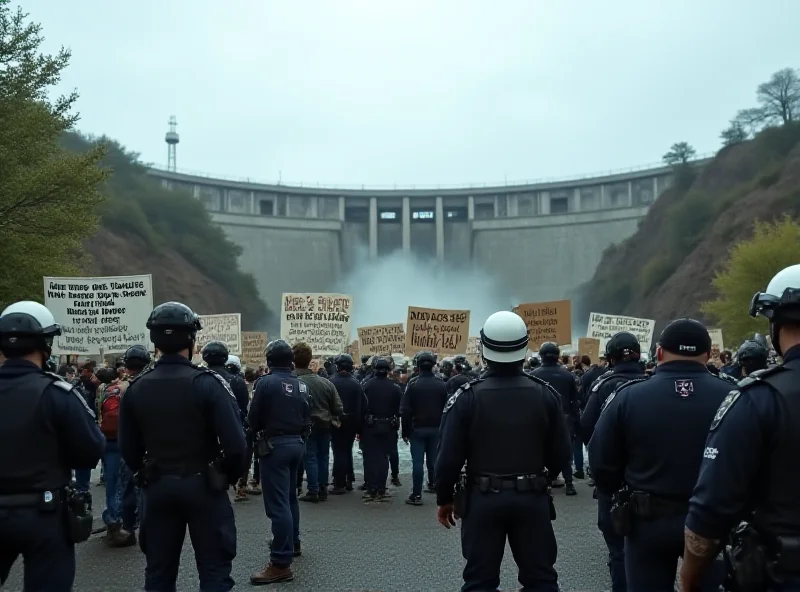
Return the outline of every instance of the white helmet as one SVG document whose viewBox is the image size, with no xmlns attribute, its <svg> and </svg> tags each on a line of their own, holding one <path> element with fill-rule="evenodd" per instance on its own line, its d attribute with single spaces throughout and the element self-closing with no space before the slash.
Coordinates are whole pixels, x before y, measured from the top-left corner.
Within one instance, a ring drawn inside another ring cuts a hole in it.
<svg viewBox="0 0 800 592">
<path fill-rule="evenodd" d="M 489 361 L 503 363 L 521 362 L 525 359 L 529 340 L 527 328 L 522 318 L 515 313 L 508 311 L 499 311 L 490 316 L 486 321 L 480 332 L 480 340 L 483 359 Z"/>
<path fill-rule="evenodd" d="M 41 337 L 50 338 L 61 335 L 61 327 L 56 323 L 53 315 L 44 305 L 33 301 L 21 301 L 8 306 L 0 315 L 0 334 L 7 338 L 11 338 L 15 336 L 24 337 Z"/>
<path fill-rule="evenodd" d="M 241 365 L 240 358 L 235 355 L 229 355 L 225 364 L 225 366 L 234 366 L 237 370 L 241 371 Z"/>
<path fill-rule="evenodd" d="M 754 295 L 750 307 L 750 315 L 754 317 L 761 315 L 768 319 L 770 323 L 770 336 L 777 353 L 781 355 L 778 335 L 780 323 L 788 321 L 794 323 L 800 323 L 800 263 L 785 268 L 776 274 L 769 283 L 765 292 L 759 292 Z"/>
</svg>

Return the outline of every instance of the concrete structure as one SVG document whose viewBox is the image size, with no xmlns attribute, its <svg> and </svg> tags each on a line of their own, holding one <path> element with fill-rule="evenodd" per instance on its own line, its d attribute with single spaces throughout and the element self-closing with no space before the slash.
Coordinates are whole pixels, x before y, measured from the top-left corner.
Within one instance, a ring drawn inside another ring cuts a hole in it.
<svg viewBox="0 0 800 592">
<path fill-rule="evenodd" d="M 152 168 L 148 172 L 169 188 L 187 190 L 203 203 L 231 240 L 242 247 L 241 268 L 255 276 L 261 295 L 274 311 L 278 309 L 282 291 L 328 291 L 334 288 L 336 277 L 354 266 L 362 254 L 373 260 L 397 251 L 456 265 L 472 263 L 509 288 L 507 292 L 527 301 L 565 298 L 592 276 L 605 248 L 632 235 L 655 199 L 670 184 L 671 170 L 666 166 L 588 178 L 507 186 L 433 189 L 354 189 L 314 188 L 218 179 Z M 273 274 L 289 261 L 295 261 L 302 254 L 304 274 L 293 273 L 292 286 L 275 281 Z M 709 159 L 700 159 L 696 166 L 703 166 Z"/>
</svg>

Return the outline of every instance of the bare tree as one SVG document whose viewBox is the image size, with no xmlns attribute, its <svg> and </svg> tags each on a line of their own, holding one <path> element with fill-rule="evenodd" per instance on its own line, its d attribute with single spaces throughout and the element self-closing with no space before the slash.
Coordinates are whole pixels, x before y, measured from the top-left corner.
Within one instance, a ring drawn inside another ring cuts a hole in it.
<svg viewBox="0 0 800 592">
<path fill-rule="evenodd" d="M 677 165 L 685 165 L 696 156 L 696 150 L 691 145 L 686 142 L 679 142 L 672 145 L 670 149 L 662 158 L 665 163 L 672 166 Z"/>
<path fill-rule="evenodd" d="M 742 121 L 737 119 L 731 120 L 729 127 L 722 131 L 720 135 L 724 146 L 728 146 L 746 141 L 750 136 L 750 131 L 749 133 Z"/>
<path fill-rule="evenodd" d="M 757 90 L 757 97 L 763 117 L 763 122 L 767 124 L 785 124 L 797 120 L 800 115 L 800 74 L 797 69 L 785 68 L 773 74 L 769 81 L 761 84 Z"/>
</svg>

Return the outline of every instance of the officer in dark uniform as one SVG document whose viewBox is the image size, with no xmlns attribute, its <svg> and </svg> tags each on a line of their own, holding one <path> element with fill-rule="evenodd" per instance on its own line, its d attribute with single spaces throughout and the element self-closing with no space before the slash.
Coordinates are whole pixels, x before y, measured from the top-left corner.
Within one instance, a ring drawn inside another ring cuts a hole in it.
<svg viewBox="0 0 800 592">
<path fill-rule="evenodd" d="M 460 355 L 453 358 L 453 369 L 450 378 L 446 381 L 447 392 L 451 395 L 455 393 L 458 389 L 472 379 L 476 377 L 470 373 L 471 368 L 465 356 Z"/>
<path fill-rule="evenodd" d="M 235 398 L 241 414 L 243 420 L 247 415 L 250 397 L 246 382 L 238 373 L 233 374 L 228 369 L 227 364 L 230 356 L 227 345 L 221 341 L 210 341 L 203 348 L 201 352 L 202 358 L 209 368 L 224 378 L 230 386 Z"/>
<path fill-rule="evenodd" d="M 307 385 L 299 380 L 292 372 L 294 356 L 291 346 L 285 340 L 275 340 L 268 344 L 265 354 L 270 373 L 258 379 L 249 413 L 249 426 L 255 435 L 256 451 L 260 459 L 260 473 L 265 510 L 271 524 L 273 538 L 270 547 L 270 562 L 261 570 L 251 575 L 251 584 L 266 584 L 293 580 L 292 560 L 301 554 L 299 511 L 296 486 L 298 472 L 305 453 L 305 440 L 311 432 L 311 403 Z"/>
<path fill-rule="evenodd" d="M 145 590 L 174 590 L 187 525 L 195 553 L 201 589 L 216 592 L 230 591 L 235 584 L 231 576 L 232 562 L 236 554 L 236 525 L 227 490 L 242 474 L 246 456 L 246 444 L 238 407 L 227 382 L 212 370 L 192 364 L 191 357 L 201 325 L 199 317 L 185 304 L 168 302 L 155 307 L 146 323 L 152 342 L 162 355 L 152 368 L 141 373 L 132 381 L 120 404 L 119 446 L 125 463 L 142 477 L 145 513 L 141 521 L 139 543 L 146 557 Z"/>
<path fill-rule="evenodd" d="M 412 491 L 405 503 L 411 505 L 422 505 L 423 465 L 427 464 L 429 489 L 433 487 L 438 443 L 438 432 L 444 407 L 448 398 L 448 387 L 432 373 L 436 358 L 428 352 L 419 355 L 418 362 L 420 373 L 418 379 L 406 389 L 401 402 L 400 411 L 402 422 L 402 432 L 403 440 L 411 443 L 412 471 Z"/>
<path fill-rule="evenodd" d="M 752 589 L 786 592 L 800 590 L 800 562 L 796 553 L 800 545 L 800 476 L 794 469 L 800 444 L 800 265 L 793 265 L 782 270 L 771 280 L 765 292 L 754 295 L 750 315 L 761 315 L 769 320 L 771 340 L 776 351 L 783 359 L 783 364 L 748 376 L 727 396 L 713 420 L 703 454 L 699 477 L 692 496 L 686 523 L 684 560 L 680 571 L 684 591 L 695 591 L 708 564 L 726 542 L 727 534 L 743 519 L 749 523 L 744 539 L 750 542 L 749 549 L 766 548 L 766 556 L 744 552 L 737 560 L 750 567 L 749 571 L 763 577 Z"/>
<path fill-rule="evenodd" d="M 341 418 L 341 426 L 332 431 L 333 467 L 333 480 L 334 486 L 329 493 L 336 495 L 340 495 L 352 490 L 355 479 L 353 461 L 353 447 L 356 435 L 361 432 L 361 423 L 367 404 L 366 396 L 360 383 L 353 377 L 354 365 L 352 357 L 348 354 L 341 354 L 334 360 L 338 372 L 331 379 L 341 399 L 344 412 Z"/>
<path fill-rule="evenodd" d="M 607 399 L 589 445 L 589 462 L 599 493 L 608 496 L 616 495 L 625 509 L 614 518 L 617 532 L 625 536 L 625 566 L 628 591 L 636 592 L 665 591 L 673 590 L 678 559 L 683 552 L 683 527 L 692 490 L 697 479 L 709 426 L 717 409 L 730 389 L 728 384 L 709 373 L 705 365 L 711 353 L 711 339 L 704 325 L 692 319 L 679 319 L 666 326 L 659 339 L 657 351 L 658 367 L 651 378 L 634 380 L 623 384 Z M 716 591 L 723 579 L 723 573 L 716 569 L 703 588 Z M 627 515 L 627 522 L 618 518 Z"/>
<path fill-rule="evenodd" d="M 362 355 L 360 358 L 361 363 L 359 368 L 355 375 L 356 381 L 363 382 L 367 375 L 370 369 L 369 364 L 370 356 L 366 355 Z"/>
<path fill-rule="evenodd" d="M 528 332 L 524 321 L 514 313 L 502 310 L 489 317 L 480 333 L 483 358 L 489 367 L 487 373 L 463 386 L 447 401 L 440 430 L 440 445 L 435 470 L 439 522 L 449 529 L 461 517 L 462 551 L 467 563 L 463 573 L 463 591 L 497 590 L 500 582 L 500 569 L 507 538 L 519 570 L 518 580 L 526 590 L 559 591 L 555 567 L 557 544 L 551 522 L 555 517 L 555 509 L 548 494 L 549 478 L 545 471 L 559 472 L 570 460 L 570 445 L 559 394 L 543 380 L 522 372 L 528 342 Z M 466 488 L 460 489 L 454 501 L 454 489 L 466 461 Z"/>
<path fill-rule="evenodd" d="M 386 491 L 386 484 L 389 471 L 389 456 L 397 444 L 397 431 L 400 426 L 400 407 L 402 392 L 399 386 L 388 378 L 390 363 L 384 358 L 378 358 L 374 363 L 375 376 L 364 383 L 364 391 L 367 402 L 362 425 L 361 440 L 363 454 L 366 486 L 363 498 L 365 503 L 377 501 L 390 501 Z"/>
<path fill-rule="evenodd" d="M 559 364 L 560 349 L 556 343 L 548 342 L 540 346 L 539 355 L 542 365 L 529 373 L 543 380 L 555 388 L 561 397 L 563 412 L 569 428 L 571 439 L 577 437 L 579 417 L 580 398 L 574 376 L 565 368 Z M 573 475 L 572 458 L 561 468 L 566 487 L 566 495 L 573 496 L 578 494 L 573 483 Z M 557 472 L 550 475 L 555 479 Z"/>
<path fill-rule="evenodd" d="M 610 370 L 595 380 L 588 397 L 585 408 L 580 418 L 580 427 L 582 442 L 588 444 L 592 436 L 602 408 L 606 401 L 618 387 L 629 381 L 646 377 L 639 364 L 641 349 L 638 340 L 635 336 L 627 332 L 620 332 L 611 337 L 606 343 L 605 356 L 611 366 Z M 626 584 L 624 554 L 624 537 L 618 534 L 613 527 L 610 514 L 612 499 L 608 494 L 598 491 L 596 496 L 598 500 L 598 527 L 604 537 L 609 553 L 609 565 L 613 592 L 623 592 L 627 589 Z"/>
<path fill-rule="evenodd" d="M 53 338 L 61 334 L 61 329 L 47 308 L 37 302 L 23 301 L 8 306 L 0 315 L 0 351 L 6 359 L 0 368 L 0 587 L 5 582 L 12 566 L 20 554 L 24 560 L 24 589 L 34 591 L 71 592 L 75 574 L 75 539 L 67 528 L 68 496 L 72 468 L 93 468 L 104 454 L 105 440 L 95 421 L 94 414 L 80 394 L 58 375 L 44 372 L 43 367 L 51 354 Z M 91 527 L 84 534 L 88 538 Z"/>
<path fill-rule="evenodd" d="M 769 350 L 756 340 L 747 340 L 739 348 L 737 354 L 737 364 L 740 369 L 742 379 L 757 371 L 766 369 L 768 365 Z"/>
</svg>

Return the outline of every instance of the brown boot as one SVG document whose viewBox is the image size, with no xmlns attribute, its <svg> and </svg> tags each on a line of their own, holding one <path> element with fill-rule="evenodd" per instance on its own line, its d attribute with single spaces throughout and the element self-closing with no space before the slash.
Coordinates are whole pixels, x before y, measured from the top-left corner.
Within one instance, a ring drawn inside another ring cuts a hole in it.
<svg viewBox="0 0 800 592">
<path fill-rule="evenodd" d="M 243 502 L 248 500 L 248 497 L 246 488 L 242 486 L 237 487 L 234 499 L 234 502 Z"/>
<path fill-rule="evenodd" d="M 252 574 L 250 580 L 252 585 L 259 585 L 283 582 L 287 582 L 293 580 L 293 573 L 290 567 L 280 567 L 270 563 L 262 570 Z"/>
</svg>

